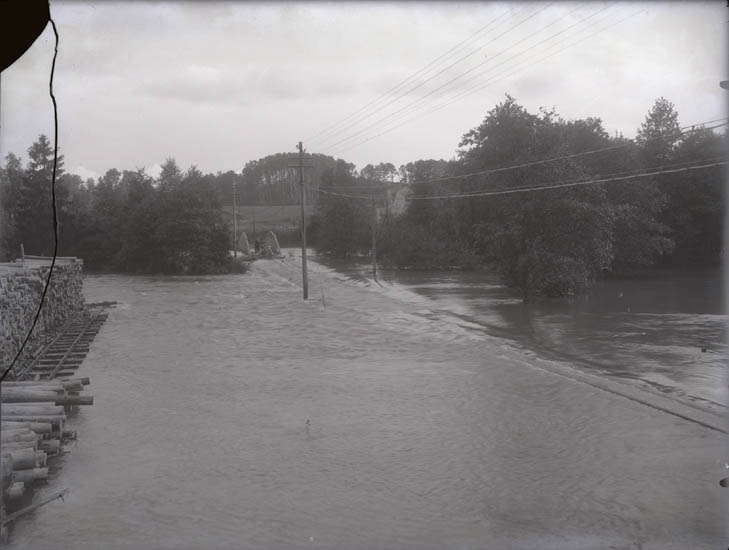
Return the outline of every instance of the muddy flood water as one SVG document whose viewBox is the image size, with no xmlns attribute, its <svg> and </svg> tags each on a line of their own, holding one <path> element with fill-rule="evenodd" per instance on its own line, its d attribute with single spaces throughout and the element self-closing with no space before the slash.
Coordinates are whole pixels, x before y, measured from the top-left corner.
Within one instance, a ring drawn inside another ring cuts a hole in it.
<svg viewBox="0 0 729 550">
<path fill-rule="evenodd" d="M 691 313 L 669 303 L 663 312 L 642 303 L 634 286 L 609 286 L 614 301 L 544 305 L 541 314 L 528 311 L 493 281 L 462 274 L 382 274 L 383 285 L 375 284 L 356 270 L 310 261 L 310 301 L 302 302 L 299 259 L 289 258 L 256 262 L 246 275 L 206 277 L 88 276 L 84 287 L 89 301 L 117 300 L 78 375 L 90 376 L 95 405 L 81 410 L 69 423 L 79 434 L 78 444 L 59 460 L 44 493 L 70 487 L 66 502 L 54 502 L 23 518 L 11 530 L 9 548 L 171 549 L 310 548 L 343 549 L 713 549 L 729 547 L 727 524 L 729 490 L 717 483 L 729 470 L 729 453 L 723 415 L 726 400 L 719 356 L 725 352 L 723 310 L 710 305 Z"/>
<path fill-rule="evenodd" d="M 503 285 L 496 274 L 488 272 L 422 271 L 399 271 L 379 268 L 378 279 L 393 291 L 412 292 L 431 300 L 433 308 L 443 315 L 456 316 L 479 325 L 488 333 L 508 339 L 516 345 L 548 357 L 569 361 L 580 368 L 610 376 L 631 379 L 651 386 L 674 397 L 725 411 L 729 403 L 726 368 L 727 350 L 727 317 L 720 269 L 655 269 L 636 276 L 601 281 L 585 295 L 569 299 L 544 300 L 525 304 L 516 293 Z M 371 278 L 371 263 L 319 259 L 330 267 L 356 280 Z"/>
</svg>

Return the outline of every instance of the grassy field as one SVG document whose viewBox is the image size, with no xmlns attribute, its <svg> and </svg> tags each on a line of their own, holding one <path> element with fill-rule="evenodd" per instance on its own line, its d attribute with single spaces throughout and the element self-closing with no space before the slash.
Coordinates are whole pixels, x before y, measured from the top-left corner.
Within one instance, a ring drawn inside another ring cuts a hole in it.
<svg viewBox="0 0 729 550">
<path fill-rule="evenodd" d="M 300 205 L 275 205 L 271 206 L 237 206 L 238 222 L 238 227 L 247 233 L 258 233 L 272 230 L 277 233 L 298 230 L 300 226 L 300 220 L 301 212 Z M 224 206 L 222 211 L 232 220 L 233 210 L 231 206 Z M 314 214 L 315 205 L 306 205 L 306 212 L 307 218 Z"/>
</svg>

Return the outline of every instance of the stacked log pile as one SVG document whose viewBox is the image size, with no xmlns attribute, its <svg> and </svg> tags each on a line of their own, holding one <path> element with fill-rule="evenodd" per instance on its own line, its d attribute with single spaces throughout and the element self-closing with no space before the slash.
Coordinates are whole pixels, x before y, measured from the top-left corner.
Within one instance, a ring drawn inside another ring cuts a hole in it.
<svg viewBox="0 0 729 550">
<path fill-rule="evenodd" d="M 50 258 L 27 257 L 22 261 L 18 260 L 0 265 L 0 351 L 2 355 L 0 365 L 8 366 L 19 349 L 29 330 L 38 307 L 50 268 Z M 82 311 L 85 305 L 82 291 L 83 277 L 82 272 L 83 262 L 75 258 L 58 258 L 38 321 L 26 349 L 30 354 L 41 345 L 43 336 L 58 330 L 71 317 Z"/>
<path fill-rule="evenodd" d="M 65 494 L 67 489 L 41 499 L 33 499 L 33 487 L 48 478 L 48 463 L 63 453 L 65 444 L 77 436 L 66 428 L 66 413 L 79 406 L 93 404 L 93 397 L 81 393 L 89 378 L 73 378 L 90 344 L 106 317 L 103 311 L 93 312 L 86 307 L 82 291 L 83 279 L 81 260 L 74 258 L 57 258 L 41 311 L 31 337 L 19 360 L 0 385 L 0 524 L 0 545 L 7 535 L 6 525 L 17 518 Z M 23 260 L 0 264 L 0 365 L 3 373 L 9 367 L 27 335 L 37 311 L 51 266 L 51 258 L 25 256 Z"/>
<path fill-rule="evenodd" d="M 0 433 L 0 475 L 5 505 L 12 509 L 28 490 L 38 483 L 46 480 L 48 476 L 48 460 L 63 453 L 64 444 L 76 437 L 74 433 L 65 429 L 66 413 L 74 407 L 93 404 L 93 396 L 81 395 L 81 391 L 89 382 L 88 377 L 68 380 L 28 381 L 2 382 L 0 401 L 1 414 Z"/>
</svg>

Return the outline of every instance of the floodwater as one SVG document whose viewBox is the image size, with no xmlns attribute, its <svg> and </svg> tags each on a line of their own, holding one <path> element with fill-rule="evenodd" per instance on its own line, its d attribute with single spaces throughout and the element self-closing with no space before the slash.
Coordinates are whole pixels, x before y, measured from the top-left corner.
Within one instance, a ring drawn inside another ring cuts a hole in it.
<svg viewBox="0 0 729 550">
<path fill-rule="evenodd" d="M 570 299 L 546 300 L 525 304 L 516 293 L 504 287 L 493 272 L 420 271 L 379 270 L 378 279 L 394 291 L 410 291 L 429 299 L 439 314 L 456 316 L 479 325 L 489 334 L 508 339 L 517 346 L 531 350 L 545 357 L 567 360 L 582 369 L 647 384 L 675 398 L 725 412 L 729 402 L 726 371 L 727 345 L 727 319 L 720 269 L 664 269 L 648 271 L 638 276 L 601 281 L 588 294 Z M 371 278 L 371 264 L 353 261 L 319 260 L 356 280 Z"/>
<path fill-rule="evenodd" d="M 95 405 L 82 409 L 69 423 L 79 434 L 79 443 L 62 458 L 44 493 L 70 487 L 66 502 L 52 502 L 15 524 L 9 548 L 197 549 L 283 548 L 534 549 L 714 549 L 727 547 L 727 490 L 718 486 L 729 461 L 726 434 L 671 412 L 675 396 L 655 391 L 649 399 L 662 400 L 659 408 L 600 382 L 608 376 L 570 377 L 571 362 L 548 360 L 490 331 L 500 316 L 453 306 L 471 302 L 458 292 L 446 299 L 447 282 L 377 284 L 310 262 L 310 301 L 302 301 L 298 259 L 257 261 L 248 274 L 213 277 L 89 277 L 84 287 L 89 301 L 118 300 L 78 374 L 90 376 Z M 632 392 L 650 394 L 637 380 L 626 380 Z M 413 290 L 418 284 L 437 288 L 432 293 Z"/>
</svg>

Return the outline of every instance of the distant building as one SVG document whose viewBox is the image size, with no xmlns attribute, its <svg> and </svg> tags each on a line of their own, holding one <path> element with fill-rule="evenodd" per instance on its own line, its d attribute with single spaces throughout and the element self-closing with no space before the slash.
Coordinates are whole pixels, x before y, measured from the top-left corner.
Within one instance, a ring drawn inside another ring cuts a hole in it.
<svg viewBox="0 0 729 550">
<path fill-rule="evenodd" d="M 405 185 L 395 185 L 392 189 L 388 189 L 388 197 L 390 212 L 391 214 L 396 216 L 401 214 L 407 209 L 407 199 L 409 192 L 409 186 Z"/>
</svg>

